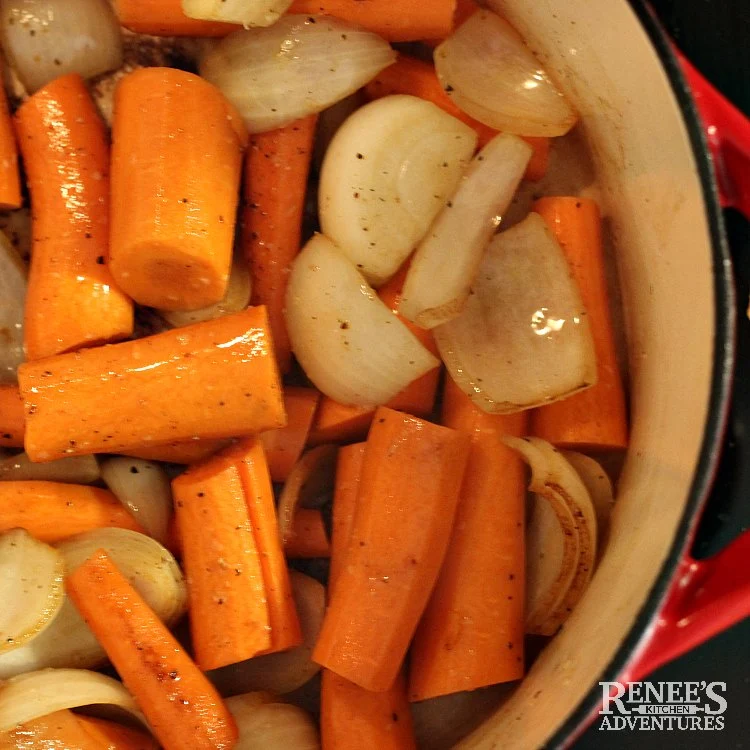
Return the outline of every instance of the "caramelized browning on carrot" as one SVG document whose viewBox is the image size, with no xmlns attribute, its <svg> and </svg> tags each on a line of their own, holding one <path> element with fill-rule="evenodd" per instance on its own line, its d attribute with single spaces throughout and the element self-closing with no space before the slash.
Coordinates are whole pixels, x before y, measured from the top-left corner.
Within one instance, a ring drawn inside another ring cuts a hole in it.
<svg viewBox="0 0 750 750">
<path fill-rule="evenodd" d="M 25 417 L 23 403 L 18 387 L 14 385 L 0 385 L 0 446 L 4 447 L 19 448 L 23 447 L 24 441 Z"/>
</svg>

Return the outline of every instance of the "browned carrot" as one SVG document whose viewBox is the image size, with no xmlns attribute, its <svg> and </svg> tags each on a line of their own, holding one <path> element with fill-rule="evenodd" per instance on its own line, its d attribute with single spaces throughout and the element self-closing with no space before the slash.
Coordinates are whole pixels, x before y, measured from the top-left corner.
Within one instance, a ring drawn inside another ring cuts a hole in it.
<svg viewBox="0 0 750 750">
<path fill-rule="evenodd" d="M 239 737 L 234 721 L 218 693 L 161 621 L 103 551 L 99 550 L 66 578 L 67 593 L 91 629 L 146 717 L 156 737 L 166 750 L 230 750 Z"/>
<path fill-rule="evenodd" d="M 120 724 L 88 716 L 76 715 L 76 719 L 81 727 L 90 738 L 98 744 L 101 750 L 158 750 L 158 746 L 152 737 L 142 732 Z"/>
<path fill-rule="evenodd" d="M 523 460 L 502 443 L 503 435 L 525 435 L 528 414 L 492 415 L 480 411 L 449 377 L 444 392 L 443 423 L 471 437 L 471 448 L 450 543 L 438 580 L 413 642 L 410 661 L 409 699 L 420 700 L 518 679 L 523 677 L 525 576 L 524 530 L 525 506 L 525 473 Z"/>
<path fill-rule="evenodd" d="M 284 545 L 284 550 L 287 557 L 291 559 L 316 558 L 328 558 L 331 554 L 331 547 L 326 530 L 322 512 L 316 509 L 300 508 L 295 511 L 291 533 Z"/>
<path fill-rule="evenodd" d="M 248 659 L 271 648 L 271 626 L 261 562 L 249 515 L 247 499 L 237 465 L 233 457 L 221 454 L 203 463 L 195 466 L 173 480 L 172 486 L 190 601 L 190 621 L 195 660 L 202 670 L 210 670 Z"/>
<path fill-rule="evenodd" d="M 111 272 L 121 287 L 141 304 L 168 310 L 191 310 L 211 305 L 224 298 L 230 271 L 243 148 L 247 138 L 243 121 L 217 88 L 196 75 L 172 68 L 141 68 L 123 78 L 116 89 L 113 126 L 112 173 Z"/>
<path fill-rule="evenodd" d="M 321 394 L 316 389 L 295 387 L 285 387 L 284 392 L 284 403 L 287 416 L 287 426 L 261 433 L 260 438 L 264 448 L 272 480 L 276 482 L 284 482 L 301 455 L 308 437 Z"/>
<path fill-rule="evenodd" d="M 366 3 L 359 0 L 294 0 L 288 13 L 331 15 L 353 23 L 376 33 L 390 41 L 413 41 L 432 38 L 444 38 L 452 32 L 456 0 L 431 0 L 427 3 L 422 0 L 401 0 L 394 6 L 392 0 L 370 0 Z"/>
<path fill-rule="evenodd" d="M 6 210 L 21 208 L 22 200 L 18 160 L 18 152 L 12 119 L 10 114 L 5 87 L 0 85 L 0 209 Z"/>
<path fill-rule="evenodd" d="M 23 403 L 18 387 L 14 385 L 0 385 L 0 447 L 23 447 L 24 441 L 25 417 Z"/>
<path fill-rule="evenodd" d="M 444 91 L 433 66 L 429 63 L 409 56 L 400 55 L 396 63 L 381 71 L 365 88 L 366 95 L 371 100 L 394 94 L 406 94 L 419 97 L 431 102 L 474 129 L 480 138 L 478 144 L 480 148 L 497 135 L 497 131 L 474 119 L 460 109 Z M 524 137 L 534 150 L 525 174 L 527 180 L 536 181 L 542 178 L 546 172 L 549 159 L 550 139 L 542 137 Z"/>
<path fill-rule="evenodd" d="M 189 18 L 183 13 L 181 0 L 114 0 L 114 6 L 121 25 L 137 33 L 162 36 L 222 37 L 241 27 L 226 23 L 205 21 Z"/>
<path fill-rule="evenodd" d="M 278 375 L 269 339 L 267 316 L 262 306 L 146 338 L 23 364 L 19 369 L 19 381 L 26 408 L 25 449 L 33 461 L 46 461 L 67 455 L 142 449 L 174 440 L 229 438 L 283 426 L 285 418 Z"/>
<path fill-rule="evenodd" d="M 382 692 L 391 688 L 436 579 L 447 547 L 469 448 L 468 436 L 381 406 L 376 413 L 367 441 L 352 535 L 313 656 L 316 662 L 368 690 Z"/>
<path fill-rule="evenodd" d="M 0 483 L 0 533 L 16 528 L 24 528 L 41 541 L 52 543 L 95 528 L 116 527 L 143 532 L 141 527 L 119 501 L 109 491 L 94 487 L 43 481 L 11 481 Z"/>
<path fill-rule="evenodd" d="M 606 281 L 599 209 L 594 200 L 574 197 L 550 197 L 537 200 L 531 208 L 544 218 L 557 238 L 567 257 L 573 275 L 580 289 L 583 303 L 588 313 L 597 358 L 598 380 L 596 386 L 562 401 L 533 411 L 531 428 L 532 433 L 553 443 L 567 448 L 605 450 L 625 450 L 628 442 L 628 428 L 624 389 L 618 366 L 615 340 Z"/>
<path fill-rule="evenodd" d="M 143 447 L 130 451 L 121 451 L 122 455 L 130 456 L 149 460 L 180 464 L 191 464 L 204 460 L 227 446 L 230 441 L 215 439 L 204 439 L 169 443 L 163 445 Z"/>
<path fill-rule="evenodd" d="M 80 75 L 72 74 L 54 80 L 27 100 L 16 113 L 16 126 L 30 191 L 32 204 L 33 248 L 25 309 L 24 340 L 27 359 L 33 360 L 90 345 L 127 338 L 133 331 L 133 310 L 131 301 L 117 287 L 107 266 L 109 237 L 109 148 L 105 127 Z"/>
<path fill-rule="evenodd" d="M 281 372 L 287 372 L 291 362 L 291 351 L 283 312 L 290 265 L 300 249 L 303 213 L 317 117 L 312 115 L 280 129 L 252 136 L 245 163 L 242 239 L 244 249 L 253 278 L 252 304 L 264 304 L 268 308 L 277 359 Z"/>
</svg>

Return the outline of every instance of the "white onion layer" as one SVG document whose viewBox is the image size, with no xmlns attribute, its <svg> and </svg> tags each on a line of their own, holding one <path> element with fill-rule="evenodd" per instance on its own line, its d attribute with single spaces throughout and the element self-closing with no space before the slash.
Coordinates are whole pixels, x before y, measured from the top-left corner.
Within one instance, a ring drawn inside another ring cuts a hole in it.
<svg viewBox="0 0 750 750">
<path fill-rule="evenodd" d="M 236 721 L 239 731 L 239 739 L 234 750 L 320 750 L 320 741 L 315 723 L 305 711 L 293 705 L 263 701 L 257 702 L 257 694 L 250 694 L 250 701 L 246 700 L 246 696 L 237 696 L 227 699 L 226 704 Z"/>
<path fill-rule="evenodd" d="M 196 19 L 241 24 L 247 27 L 264 27 L 269 26 L 276 22 L 292 4 L 292 0 L 182 0 L 182 9 L 186 16 Z"/>
</svg>

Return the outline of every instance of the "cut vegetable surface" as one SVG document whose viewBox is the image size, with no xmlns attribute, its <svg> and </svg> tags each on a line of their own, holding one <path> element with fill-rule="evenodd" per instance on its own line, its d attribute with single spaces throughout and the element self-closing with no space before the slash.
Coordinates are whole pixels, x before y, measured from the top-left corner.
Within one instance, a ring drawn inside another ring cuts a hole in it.
<svg viewBox="0 0 750 750">
<path fill-rule="evenodd" d="M 186 15 L 199 20 L 218 21 L 239 24 L 249 27 L 264 27 L 269 26 L 278 21 L 291 4 L 293 0 L 182 0 L 182 8 Z"/>
<path fill-rule="evenodd" d="M 329 558 L 332 552 L 322 512 L 318 509 L 306 508 L 301 508 L 296 511 L 293 520 L 291 530 L 284 544 L 285 553 L 289 559 Z"/>
<path fill-rule="evenodd" d="M 320 743 L 317 728 L 313 720 L 305 711 L 294 705 L 266 700 L 256 703 L 252 696 L 236 696 L 227 700 L 227 705 L 236 720 L 240 736 L 234 750 L 320 750 Z"/>
<path fill-rule="evenodd" d="M 142 34 L 166 36 L 222 37 L 238 29 L 237 25 L 220 22 L 204 21 L 188 17 L 183 11 L 182 0 L 114 0 L 114 6 L 120 23 L 129 30 Z"/>
<path fill-rule="evenodd" d="M 333 138 L 324 160 L 319 191 L 319 212 L 323 232 L 335 242 L 372 284 L 379 286 L 393 276 L 428 230 L 433 220 L 453 193 L 474 152 L 477 140 L 473 130 L 429 102 L 410 96 L 391 96 L 380 99 L 361 108 L 346 121 Z"/>
<path fill-rule="evenodd" d="M 69 457 L 45 463 L 37 463 L 31 462 L 26 453 L 20 453 L 0 460 L 0 481 L 39 481 L 62 482 L 74 484 L 93 484 L 101 478 L 101 473 L 96 458 L 92 456 L 85 456 Z"/>
<path fill-rule="evenodd" d="M 524 221 L 496 237 L 487 250 L 463 312 L 460 316 L 434 330 L 440 352 L 451 376 L 479 407 L 491 413 L 510 413 L 558 400 L 594 384 L 597 376 L 594 348 L 586 312 L 562 251 L 541 217 L 532 213 Z"/>
</svg>

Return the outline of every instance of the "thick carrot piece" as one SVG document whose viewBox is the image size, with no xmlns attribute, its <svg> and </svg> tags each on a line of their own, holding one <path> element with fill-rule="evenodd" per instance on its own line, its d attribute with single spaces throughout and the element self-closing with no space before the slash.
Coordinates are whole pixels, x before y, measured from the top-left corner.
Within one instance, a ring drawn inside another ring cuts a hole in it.
<svg viewBox="0 0 750 750">
<path fill-rule="evenodd" d="M 31 195 L 33 236 L 31 265 L 25 307 L 24 340 L 27 359 L 33 360 L 91 345 L 129 338 L 133 329 L 133 309 L 131 301 L 117 286 L 108 267 L 110 194 L 109 189 L 109 147 L 105 126 L 81 77 L 72 74 L 54 80 L 27 100 L 17 111 L 15 122 Z"/>
<path fill-rule="evenodd" d="M 526 433 L 528 414 L 492 415 L 480 411 L 449 377 L 445 386 L 442 423 L 471 438 L 471 447 L 450 543 L 438 580 L 415 636 L 411 651 L 409 682 L 409 698 L 416 701 L 522 678 L 524 670 L 525 532 L 525 468 L 521 458 L 501 442 L 504 435 L 520 436 Z"/>
<path fill-rule="evenodd" d="M 313 656 L 316 662 L 366 689 L 381 692 L 389 690 L 394 682 L 436 579 L 447 547 L 469 448 L 468 437 L 457 432 L 381 406 L 377 411 L 367 441 L 352 535 Z"/>
<path fill-rule="evenodd" d="M 0 533 L 16 528 L 23 528 L 43 542 L 54 543 L 71 536 L 98 528 L 111 527 L 125 528 L 143 533 L 143 529 L 113 494 L 106 490 L 94 487 L 43 481 L 11 481 L 0 483 Z"/>
<path fill-rule="evenodd" d="M 103 551 L 99 550 L 66 578 L 66 590 L 74 604 L 84 618 L 146 717 L 156 737 L 165 750 L 230 750 L 239 737 L 234 721 L 218 693 L 161 621 Z"/>
<path fill-rule="evenodd" d="M 544 218 L 557 238 L 569 262 L 572 274 L 579 287 L 583 303 L 588 313 L 597 358 L 598 382 L 591 388 L 562 401 L 534 410 L 532 414 L 531 433 L 565 448 L 588 450 L 624 450 L 628 443 L 627 413 L 624 389 L 619 369 L 606 281 L 599 208 L 593 200 L 574 197 L 550 197 L 537 200 L 531 208 Z"/>
<path fill-rule="evenodd" d="M 245 161 L 244 176 L 244 195 L 242 219 L 242 242 L 253 280 L 252 303 L 267 305 L 279 368 L 285 374 L 291 365 L 291 351 L 284 315 L 285 298 L 290 265 L 300 250 L 303 215 L 317 116 L 312 115 L 280 129 L 252 136 Z"/>
<path fill-rule="evenodd" d="M 14 385 L 0 385 L 0 447 L 22 448 L 24 443 L 25 419 L 23 400 L 18 387 Z"/>
<path fill-rule="evenodd" d="M 320 399 L 320 394 L 316 389 L 296 387 L 285 387 L 284 392 L 284 403 L 287 416 L 287 423 L 285 427 L 261 433 L 259 437 L 263 445 L 272 480 L 276 482 L 284 482 L 301 455 L 306 443 Z"/>
<path fill-rule="evenodd" d="M 137 33 L 159 36 L 222 37 L 242 27 L 233 24 L 205 21 L 189 18 L 183 13 L 181 0 L 114 0 L 115 11 L 122 26 Z"/>
<path fill-rule="evenodd" d="M 294 0 L 288 12 L 308 15 L 313 14 L 332 15 L 360 26 L 381 36 L 390 41 L 413 41 L 432 38 L 443 38 L 449 35 L 453 28 L 456 0 L 400 0 L 395 6 L 392 0 L 369 0 L 365 3 L 360 0 Z"/>
<path fill-rule="evenodd" d="M 228 440 L 210 439 L 197 440 L 167 443 L 163 445 L 143 447 L 130 451 L 122 451 L 121 454 L 148 460 L 187 465 L 204 460 L 227 446 Z"/>
<path fill-rule="evenodd" d="M 141 304 L 168 310 L 193 310 L 211 305 L 224 298 L 230 271 L 243 151 L 247 137 L 243 121 L 217 88 L 196 75 L 171 68 L 141 68 L 123 78 L 115 91 L 112 160 L 111 272 L 120 286 Z"/>
<path fill-rule="evenodd" d="M 158 750 L 157 744 L 148 734 L 117 723 L 87 716 L 76 715 L 76 719 L 84 732 L 103 750 Z"/>
<path fill-rule="evenodd" d="M 329 558 L 331 554 L 331 546 L 326 530 L 322 512 L 316 509 L 300 508 L 295 511 L 291 533 L 284 546 L 285 555 L 291 559 Z"/>
<path fill-rule="evenodd" d="M 21 189 L 18 160 L 18 152 L 12 118 L 10 114 L 6 91 L 4 86 L 0 86 L 0 209 L 4 210 L 21 208 L 22 201 Z"/>
<path fill-rule="evenodd" d="M 171 482 L 189 595 L 192 641 L 196 662 L 204 671 L 218 668 L 251 658 L 271 647 L 271 628 L 259 551 L 256 545 L 242 481 L 236 463 L 231 459 L 220 455 L 185 472 Z"/>
<path fill-rule="evenodd" d="M 67 455 L 128 451 L 196 438 L 215 439 L 247 435 L 286 424 L 278 373 L 269 337 L 267 316 L 262 306 L 138 340 L 58 356 L 20 366 L 19 381 L 26 408 L 25 448 L 32 461 L 47 461 Z"/>
</svg>

